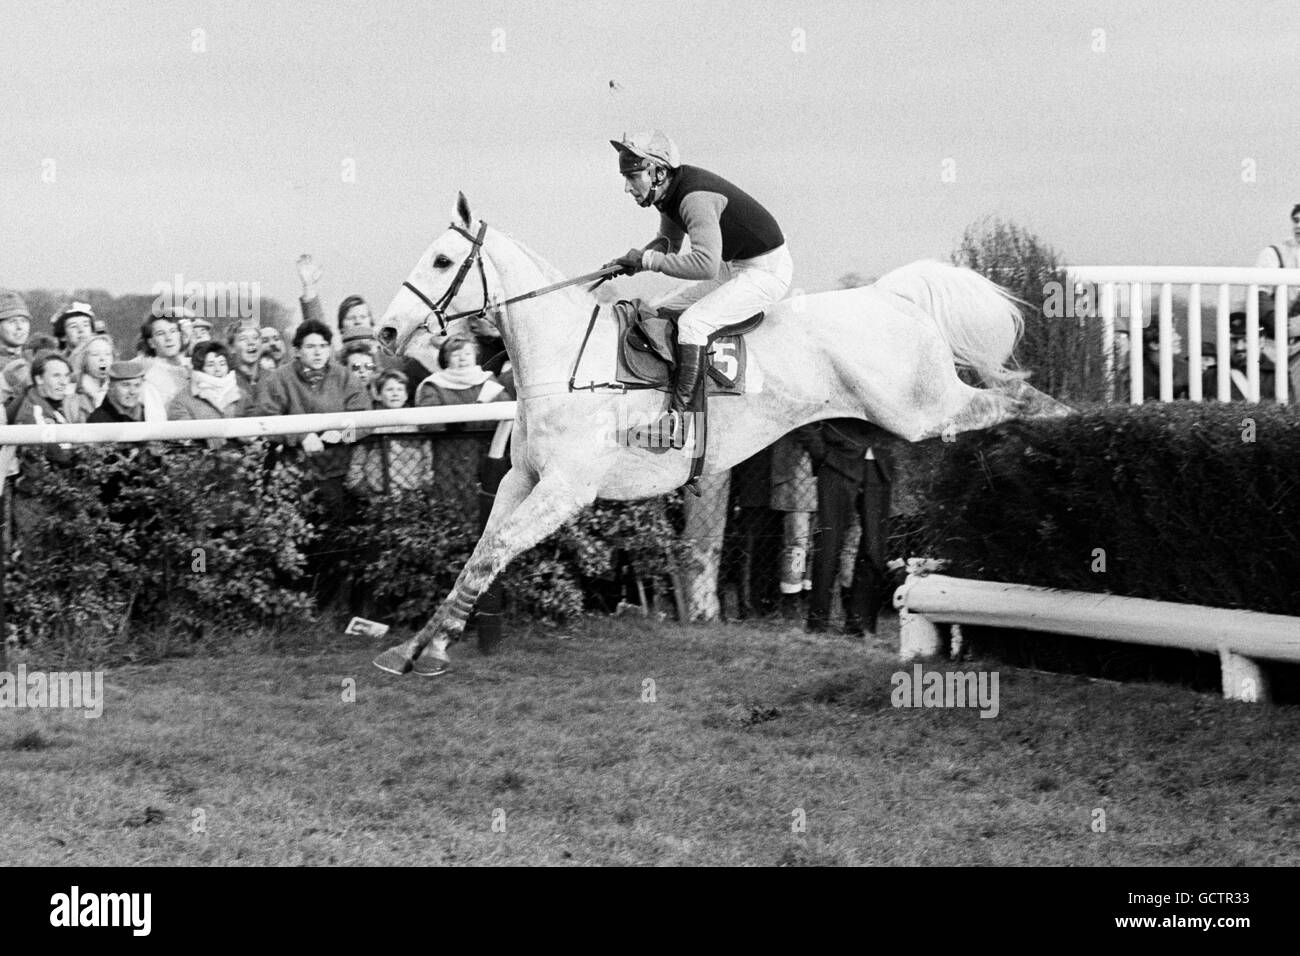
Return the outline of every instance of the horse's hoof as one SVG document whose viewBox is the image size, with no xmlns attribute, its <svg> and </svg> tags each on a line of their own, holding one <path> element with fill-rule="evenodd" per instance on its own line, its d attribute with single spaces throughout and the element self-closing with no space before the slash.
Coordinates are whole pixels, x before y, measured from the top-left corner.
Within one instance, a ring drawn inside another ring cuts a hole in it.
<svg viewBox="0 0 1300 956">
<path fill-rule="evenodd" d="M 375 658 L 373 662 L 374 666 L 386 672 L 401 676 L 413 669 L 413 662 L 403 650 L 404 645 L 397 645 L 385 651 Z"/>
<path fill-rule="evenodd" d="M 437 659 L 431 655 L 427 654 L 417 659 L 413 664 L 412 672 L 421 677 L 436 677 L 447 673 L 450 669 L 448 663 Z"/>
</svg>

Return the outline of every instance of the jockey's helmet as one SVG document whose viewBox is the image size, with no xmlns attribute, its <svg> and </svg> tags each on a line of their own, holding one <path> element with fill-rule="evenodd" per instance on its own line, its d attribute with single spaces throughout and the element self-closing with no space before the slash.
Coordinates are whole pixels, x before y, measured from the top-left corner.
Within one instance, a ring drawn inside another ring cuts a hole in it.
<svg viewBox="0 0 1300 956">
<path fill-rule="evenodd" d="M 619 153 L 619 171 L 624 174 L 650 170 L 652 186 L 641 205 L 648 206 L 659 198 L 659 192 L 664 186 L 667 173 L 681 166 L 679 153 L 676 145 L 663 131 L 653 130 L 624 135 L 621 141 L 609 141 Z M 664 172 L 656 172 L 656 167 Z"/>
</svg>

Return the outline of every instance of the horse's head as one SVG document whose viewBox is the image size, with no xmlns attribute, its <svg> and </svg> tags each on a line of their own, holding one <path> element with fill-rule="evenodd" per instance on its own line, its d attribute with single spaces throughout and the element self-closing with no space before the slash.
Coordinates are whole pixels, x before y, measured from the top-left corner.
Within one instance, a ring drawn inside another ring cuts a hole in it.
<svg viewBox="0 0 1300 956">
<path fill-rule="evenodd" d="M 466 330 L 481 334 L 495 334 L 496 330 L 487 316 L 487 306 L 492 300 L 503 297 L 498 272 L 482 253 L 487 225 L 472 218 L 466 198 L 460 193 L 451 226 L 435 240 L 420 258 L 386 310 L 377 330 L 380 344 L 398 354 L 435 351 L 450 334 Z"/>
</svg>

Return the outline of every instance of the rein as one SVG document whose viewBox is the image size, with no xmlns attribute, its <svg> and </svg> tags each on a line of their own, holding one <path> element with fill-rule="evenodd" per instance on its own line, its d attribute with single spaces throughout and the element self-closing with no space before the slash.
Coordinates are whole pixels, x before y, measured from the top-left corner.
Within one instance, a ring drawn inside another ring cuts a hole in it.
<svg viewBox="0 0 1300 956">
<path fill-rule="evenodd" d="M 611 265 L 575 278 L 565 280 L 495 303 L 490 303 L 483 261 L 482 248 L 487 226 L 482 220 L 476 237 L 453 222 L 450 227 L 470 241 L 472 247 L 470 253 L 462 263 L 453 281 L 436 303 L 432 301 L 425 293 L 408 280 L 401 285 L 418 297 L 438 323 L 438 334 L 445 335 L 449 322 L 468 317 L 486 317 L 489 311 L 550 293 L 571 286 L 596 280 L 588 290 L 592 291 L 602 283 L 620 273 L 621 267 Z M 458 293 L 470 270 L 477 263 L 482 288 L 483 305 L 476 309 L 464 311 L 447 316 L 444 311 Z M 423 331 L 435 334 L 427 315 L 425 320 L 411 329 L 389 354 L 401 355 L 416 333 Z"/>
</svg>

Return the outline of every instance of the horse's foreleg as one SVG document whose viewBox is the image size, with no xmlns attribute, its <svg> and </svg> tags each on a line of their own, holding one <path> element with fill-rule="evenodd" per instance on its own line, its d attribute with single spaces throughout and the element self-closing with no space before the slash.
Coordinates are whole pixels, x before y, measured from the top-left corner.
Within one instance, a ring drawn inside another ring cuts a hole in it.
<svg viewBox="0 0 1300 956">
<path fill-rule="evenodd" d="M 547 476 L 528 492 L 525 486 L 523 501 L 501 513 L 494 507 L 488 526 L 452 589 L 430 621 L 410 640 L 388 649 L 374 661 L 381 669 L 400 674 L 414 668 L 418 671 L 422 653 L 436 661 L 448 662 L 446 647 L 452 636 L 462 630 L 479 596 L 515 557 L 539 543 L 594 500 L 595 485 L 578 487 L 557 476 Z M 509 473 L 498 494 L 506 490 Z M 436 666 L 424 668 L 432 673 Z M 518 492 L 513 486 L 507 493 Z"/>
</svg>

